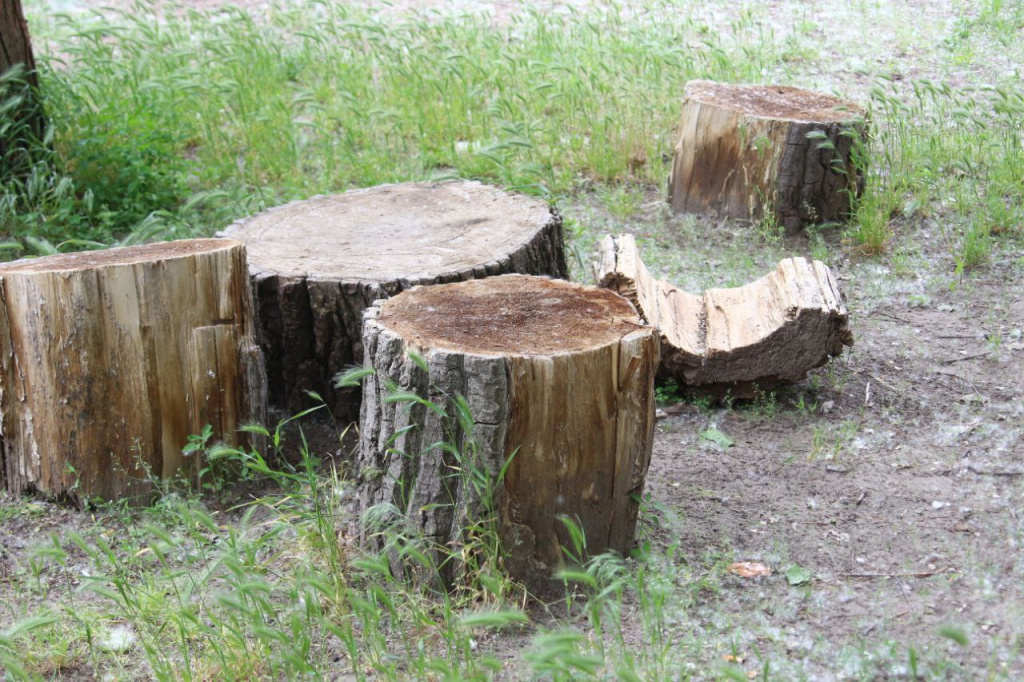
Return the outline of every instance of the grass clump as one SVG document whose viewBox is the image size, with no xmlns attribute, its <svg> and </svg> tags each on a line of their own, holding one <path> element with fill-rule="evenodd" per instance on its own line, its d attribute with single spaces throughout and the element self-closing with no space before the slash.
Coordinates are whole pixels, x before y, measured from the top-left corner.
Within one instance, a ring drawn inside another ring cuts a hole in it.
<svg viewBox="0 0 1024 682">
<path fill-rule="evenodd" d="M 38 237 L 66 249 L 112 242 L 141 229 L 145 238 L 207 235 L 228 220 L 261 207 L 299 197 L 388 182 L 456 176 L 481 179 L 534 194 L 561 194 L 591 180 L 663 184 L 667 170 L 660 160 L 668 149 L 682 85 L 692 77 L 750 81 L 773 56 L 752 21 L 737 24 L 728 40 L 671 9 L 671 3 L 653 0 L 638 7 L 611 5 L 599 12 L 555 14 L 524 10 L 505 26 L 479 15 L 375 14 L 333 1 L 274 6 L 259 20 L 232 6 L 203 12 L 176 6 L 137 5 L 129 12 L 106 11 L 103 19 L 58 14 L 45 19 L 36 43 L 57 42 L 63 64 L 51 59 L 42 72 L 42 90 L 51 119 L 52 152 L 31 186 L 3 186 L 9 209 L 0 214 L 0 228 L 14 238 Z M 634 196 L 622 191 L 614 198 L 623 214 L 633 210 Z"/>
</svg>

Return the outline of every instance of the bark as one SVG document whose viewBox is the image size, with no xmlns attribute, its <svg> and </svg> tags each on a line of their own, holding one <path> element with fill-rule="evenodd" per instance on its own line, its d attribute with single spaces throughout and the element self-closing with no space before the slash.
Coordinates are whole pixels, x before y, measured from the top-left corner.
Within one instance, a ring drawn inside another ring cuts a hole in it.
<svg viewBox="0 0 1024 682">
<path fill-rule="evenodd" d="M 21 6 L 21 0 L 0 0 L 0 77 L 9 76 L 12 69 L 17 69 L 20 75 L 19 83 L 0 81 L 0 106 L 13 98 L 20 98 L 20 102 L 4 114 L 4 121 L 0 125 L 0 179 L 27 171 L 25 150 L 34 145 L 40 144 L 44 137 L 45 121 L 42 105 L 38 97 L 38 78 L 27 25 Z"/>
<path fill-rule="evenodd" d="M 267 360 L 271 405 L 295 411 L 311 406 L 308 390 L 321 395 L 339 420 L 358 418 L 360 395 L 359 389 L 337 390 L 331 381 L 336 374 L 363 361 L 362 316 L 377 299 L 385 299 L 415 285 L 449 283 L 509 273 L 567 276 L 560 216 L 542 202 L 472 182 L 391 184 L 332 196 L 323 196 L 278 207 L 228 227 L 220 235 L 237 239 L 248 245 L 251 276 L 261 324 L 260 343 Z"/>
<path fill-rule="evenodd" d="M 733 218 L 759 220 L 770 216 L 791 233 L 804 225 L 845 220 L 851 209 L 852 199 L 863 191 L 863 176 L 856 162 L 857 147 L 866 143 L 867 128 L 862 110 L 850 102 L 800 89 L 774 86 L 739 86 L 692 80 L 687 84 L 673 169 L 669 184 L 669 200 L 676 212 L 716 213 Z"/>
<path fill-rule="evenodd" d="M 626 554 L 632 549 L 638 505 L 651 455 L 654 418 L 653 385 L 659 343 L 654 329 L 641 325 L 632 305 L 608 291 L 541 278 L 512 275 L 479 281 L 435 287 L 418 287 L 366 311 L 364 334 L 367 364 L 376 372 L 365 380 L 358 473 L 360 507 L 364 511 L 387 504 L 404 532 L 455 554 L 472 543 L 473 525 L 491 519 L 506 551 L 509 574 L 534 586 L 543 586 L 563 560 L 561 546 L 573 547 L 560 517 L 570 517 L 584 530 L 590 555 L 612 550 Z M 456 418 L 455 396 L 463 396 L 476 424 L 470 429 Z M 393 402 L 394 391 L 404 391 L 444 408 L 442 415 L 421 402 Z M 443 563 L 442 578 L 448 587 L 457 581 L 461 569 L 457 560 Z M 457 450 L 440 447 L 440 443 L 454 444 Z"/>
<path fill-rule="evenodd" d="M 35 490 L 48 495 L 147 501 L 152 488 L 150 475 L 166 478 L 182 472 L 195 473 L 201 464 L 181 453 L 189 437 L 211 424 L 214 440 L 238 443 L 238 427 L 251 420 L 263 421 L 266 397 L 262 355 L 256 345 L 244 245 L 224 240 L 190 240 L 18 261 L 0 266 L 0 457 L 8 489 L 14 493 Z"/>
<path fill-rule="evenodd" d="M 809 370 L 822 366 L 853 343 L 848 316 L 837 283 L 829 269 L 823 263 L 795 257 L 781 261 L 774 272 L 746 286 L 729 289 L 710 289 L 698 296 L 653 278 L 640 259 L 633 235 L 606 236 L 601 245 L 601 260 L 597 274 L 599 283 L 630 300 L 646 320 L 661 331 L 661 373 L 688 387 L 697 387 L 717 395 L 728 393 L 734 397 L 754 397 L 757 392 L 803 379 Z"/>
</svg>

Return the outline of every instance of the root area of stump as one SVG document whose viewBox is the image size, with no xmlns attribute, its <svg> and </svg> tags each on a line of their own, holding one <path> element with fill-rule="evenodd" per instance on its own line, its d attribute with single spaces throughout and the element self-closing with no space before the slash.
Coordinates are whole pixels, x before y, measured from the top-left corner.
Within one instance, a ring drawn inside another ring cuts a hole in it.
<svg viewBox="0 0 1024 682">
<path fill-rule="evenodd" d="M 396 524 L 434 546 L 458 547 L 469 541 L 467 534 L 483 518 L 496 522 L 513 575 L 532 584 L 546 584 L 563 559 L 562 547 L 573 547 L 565 519 L 583 529 L 591 555 L 612 549 L 626 555 L 632 549 L 639 499 L 650 458 L 654 420 L 653 382 L 659 353 L 656 331 L 641 323 L 632 305 L 610 291 L 542 278 L 510 275 L 450 285 L 414 288 L 368 311 L 364 333 L 367 364 L 376 372 L 365 381 L 358 474 L 361 508 L 393 509 Z M 462 570 L 457 561 L 446 563 L 444 579 L 451 584 Z"/>
</svg>

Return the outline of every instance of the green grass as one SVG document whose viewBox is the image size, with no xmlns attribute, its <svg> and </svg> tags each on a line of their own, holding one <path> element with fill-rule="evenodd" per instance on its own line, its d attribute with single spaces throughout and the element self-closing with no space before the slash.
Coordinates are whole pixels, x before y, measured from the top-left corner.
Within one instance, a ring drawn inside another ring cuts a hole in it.
<svg viewBox="0 0 1024 682">
<path fill-rule="evenodd" d="M 52 128 L 18 159 L 18 172 L 0 177 L 0 231 L 8 257 L 212 233 L 234 218 L 295 198 L 387 182 L 452 177 L 475 178 L 564 202 L 575 209 L 566 224 L 581 274 L 594 238 L 636 224 L 655 226 L 638 240 L 650 267 L 693 290 L 747 283 L 795 248 L 772 224 L 749 226 L 670 216 L 650 202 L 665 186 L 683 85 L 690 78 L 804 84 L 829 35 L 806 11 L 798 29 L 777 44 L 758 9 L 730 7 L 729 19 L 711 21 L 708 3 L 610 4 L 607 12 L 523 13 L 502 25 L 480 16 L 378 15 L 322 1 L 274 7 L 258 21 L 241 11 L 170 10 L 154 21 L 147 8 L 97 19 L 34 12 L 36 48 L 52 40 L 60 54 L 43 60 L 42 88 Z M 145 511 L 103 507 L 83 530 L 57 534 L 14 571 L 2 588 L 20 596 L 3 607 L 3 619 L 16 625 L 0 633 L 0 661 L 10 676 L 51 677 L 74 669 L 141 678 L 293 677 L 347 672 L 357 679 L 484 679 L 513 664 L 521 677 L 655 679 L 744 675 L 722 655 L 764 650 L 764 660 L 748 660 L 743 668 L 770 680 L 804 675 L 773 628 L 758 621 L 753 596 L 748 620 L 726 613 L 720 623 L 703 617 L 721 593 L 729 551 L 718 549 L 701 558 L 678 555 L 671 510 L 644 501 L 639 549 L 634 557 L 585 556 L 585 537 L 571 548 L 579 566 L 562 574 L 565 594 L 553 603 L 538 603 L 503 575 L 487 517 L 478 521 L 482 563 L 465 588 L 446 594 L 391 572 L 389 554 L 355 551 L 345 524 L 351 482 L 293 442 L 302 455 L 295 467 L 271 466 L 261 453 L 210 451 L 223 457 L 205 480 L 208 493 L 219 493 L 229 471 L 246 476 L 257 498 L 235 509 L 186 489 L 168 488 L 161 502 Z M 911 246 L 944 256 L 943 268 L 963 275 L 1014 253 L 1018 269 L 1024 217 L 1024 90 L 1017 79 L 955 88 L 934 80 L 892 80 L 876 73 L 860 101 L 869 106 L 872 134 L 862 157 L 868 187 L 848 225 L 814 232 L 815 255 L 892 260 Z M 942 68 L 955 70 L 978 59 L 984 40 L 1011 49 L 1022 26 L 1021 3 L 987 0 L 972 17 L 958 20 L 938 49 Z M 834 663 L 861 679 L 920 670 L 958 672 L 938 651 L 883 639 Z M 812 427 L 809 458 L 847 458 L 856 424 Z M 445 555 L 423 551 L 416 538 L 384 533 L 386 550 L 435 573 Z M 739 411 L 754 422 L 776 418 L 791 402 L 771 394 Z M 140 643 L 130 652 L 103 646 L 112 628 L 129 625 Z M 713 254 L 690 245 L 712 240 L 715 230 L 737 231 L 733 249 Z M 41 514 L 29 503 L 0 504 L 0 522 Z M 525 652 L 510 664 L 489 646 L 499 634 Z M 10 102 L 18 86 L 0 81 L 0 100 Z M 817 403 L 801 398 L 796 409 L 808 420 Z M 680 393 L 665 385 L 658 398 L 676 402 Z M 622 631 L 623 618 L 633 619 L 634 636 Z"/>
<path fill-rule="evenodd" d="M 665 22 L 671 3 L 652 2 L 640 12 L 613 5 L 607 14 L 524 13 L 503 28 L 480 16 L 378 16 L 333 3 L 312 2 L 301 6 L 275 5 L 264 22 L 233 8 L 215 12 L 168 9 L 157 22 L 143 10 L 110 15 L 102 23 L 59 14 L 44 25 L 68 66 L 50 60 L 42 84 L 57 154 L 39 169 L 41 189 L 4 188 L 37 211 L 34 216 L 0 203 L 0 228 L 16 240 L 37 236 L 55 244 L 74 238 L 107 243 L 139 228 L 171 237 L 207 234 L 232 217 L 296 197 L 394 181 L 457 176 L 482 179 L 538 195 L 563 194 L 591 181 L 630 181 L 663 184 L 667 170 L 659 159 L 671 146 L 670 134 L 682 86 L 691 77 L 751 81 L 772 58 L 772 46 L 748 24 L 736 24 L 737 36 L 727 41 L 683 14 Z"/>
</svg>

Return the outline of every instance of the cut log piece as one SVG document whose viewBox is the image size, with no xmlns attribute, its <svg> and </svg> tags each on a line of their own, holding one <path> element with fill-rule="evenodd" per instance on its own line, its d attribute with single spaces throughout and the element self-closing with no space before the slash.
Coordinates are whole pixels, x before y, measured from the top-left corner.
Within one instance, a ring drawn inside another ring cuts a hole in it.
<svg viewBox="0 0 1024 682">
<path fill-rule="evenodd" d="M 149 500 L 150 476 L 169 477 L 197 466 L 181 452 L 189 437 L 212 425 L 212 438 L 237 443 L 237 428 L 245 422 L 264 418 L 265 386 L 262 357 L 256 342 L 244 246 L 234 241 L 208 239 L 182 241 L 24 260 L 0 266 L 0 458 L 8 489 L 89 498 Z"/>
<path fill-rule="evenodd" d="M 713 394 L 747 398 L 778 385 L 798 381 L 854 343 L 848 324 L 848 315 L 833 274 L 823 263 L 794 257 L 781 261 L 773 273 L 739 288 L 707 290 L 699 297 L 652 277 L 640 258 L 632 234 L 615 237 L 606 236 L 601 244 L 601 261 L 597 273 L 600 286 L 614 290 L 632 302 L 644 318 L 661 331 L 661 375 L 672 377 L 685 387 L 699 387 Z"/>
<path fill-rule="evenodd" d="M 862 108 L 831 96 L 790 87 L 729 85 L 705 81 L 691 81 L 686 85 L 679 134 L 669 186 L 669 201 L 676 212 L 715 213 L 733 218 L 759 220 L 771 216 L 790 233 L 805 224 L 842 221 L 850 211 L 852 197 L 861 194 L 864 179 L 856 162 L 859 147 L 866 142 L 867 129 Z"/>
<path fill-rule="evenodd" d="M 246 242 L 261 328 L 260 341 L 267 360 L 271 404 L 294 411 L 311 406 L 307 390 L 320 394 L 340 419 L 358 417 L 359 390 L 335 390 L 331 378 L 348 367 L 362 362 L 362 313 L 376 300 L 386 298 L 414 285 L 456 282 L 507 273 L 537 274 L 563 278 L 567 274 L 560 217 L 543 202 L 473 182 L 391 184 L 332 196 L 323 196 L 278 207 L 228 227 L 221 235 Z"/>
<path fill-rule="evenodd" d="M 573 547 L 561 518 L 566 515 L 584 530 L 590 555 L 610 550 L 626 553 L 632 548 L 638 505 L 651 455 L 654 417 L 653 383 L 658 357 L 657 330 L 641 324 L 633 306 L 613 292 L 544 278 L 509 275 L 456 284 L 415 288 L 367 310 L 364 337 L 367 364 L 377 372 L 365 380 L 358 475 L 363 510 L 388 502 L 398 508 L 407 530 L 437 545 L 456 550 L 469 541 L 467 528 L 494 513 L 511 574 L 532 584 L 543 584 L 562 560 L 561 546 Z M 455 396 L 464 396 L 476 426 L 470 434 L 456 417 Z M 419 402 L 393 402 L 397 390 L 434 402 L 446 411 L 441 415 Z M 443 578 L 450 584 L 460 569 L 448 562 Z M 484 477 L 493 484 L 490 500 L 478 484 Z M 438 445 L 444 442 L 456 445 L 459 454 Z"/>
</svg>

